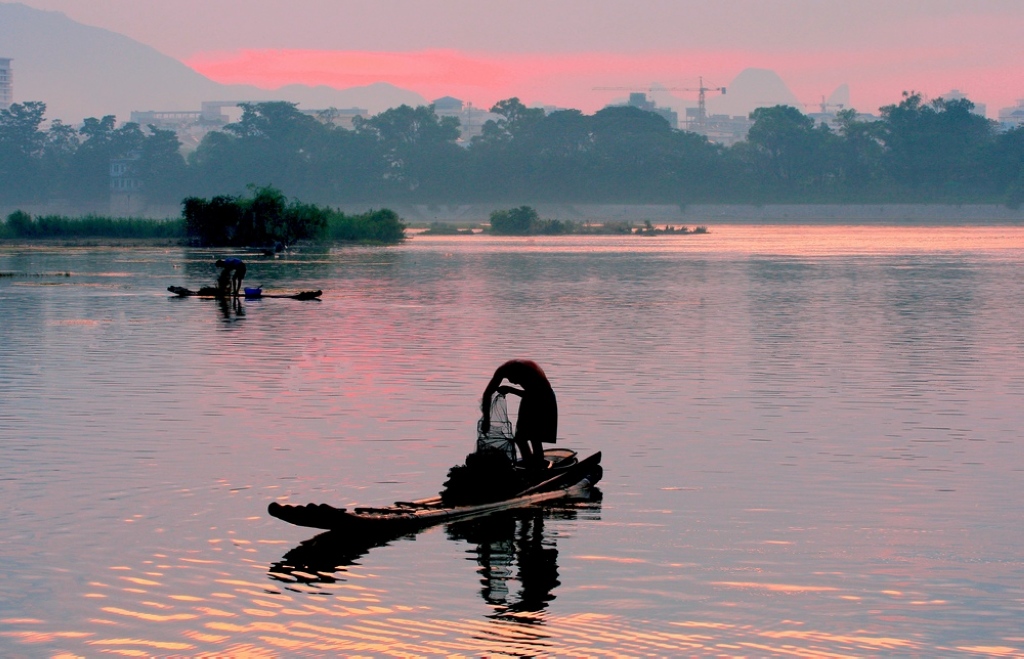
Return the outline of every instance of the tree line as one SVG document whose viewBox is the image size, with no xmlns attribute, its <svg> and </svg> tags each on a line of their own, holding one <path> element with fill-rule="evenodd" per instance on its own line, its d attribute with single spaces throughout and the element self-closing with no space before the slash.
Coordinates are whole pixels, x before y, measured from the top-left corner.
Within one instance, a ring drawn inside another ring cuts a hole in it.
<svg viewBox="0 0 1024 659">
<path fill-rule="evenodd" d="M 577 110 L 545 111 L 526 107 L 516 98 L 503 100 L 490 109 L 499 119 L 487 122 L 468 146 L 458 145 L 459 125 L 455 117 L 439 117 L 430 106 L 393 108 L 369 118 L 357 118 L 352 130 L 331 126 L 285 102 L 245 104 L 239 121 L 206 135 L 195 151 L 183 158 L 174 132 L 130 123 L 118 126 L 114 116 L 86 119 L 80 128 L 54 121 L 44 128 L 46 105 L 40 102 L 16 104 L 0 112 L 0 204 L 21 204 L 56 199 L 96 202 L 109 198 L 111 160 L 128 157 L 151 203 L 179 203 L 183 198 L 242 193 L 248 185 L 273 186 L 284 194 L 320 204 L 443 203 L 670 203 L 1004 203 L 1015 207 L 1024 201 L 1024 128 L 1001 133 L 994 122 L 973 113 L 969 100 L 926 102 L 919 93 L 904 93 L 900 102 L 880 108 L 880 119 L 861 120 L 853 109 L 840 111 L 833 126 L 819 124 L 796 108 L 783 105 L 756 109 L 747 139 L 727 148 L 695 133 L 673 129 L 663 117 L 632 107 L 608 107 L 588 116 Z"/>
</svg>

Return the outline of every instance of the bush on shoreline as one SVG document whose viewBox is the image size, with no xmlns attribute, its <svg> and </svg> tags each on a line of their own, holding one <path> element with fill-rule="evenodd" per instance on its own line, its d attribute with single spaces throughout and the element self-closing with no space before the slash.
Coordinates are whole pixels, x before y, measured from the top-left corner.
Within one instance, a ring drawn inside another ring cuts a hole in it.
<svg viewBox="0 0 1024 659">
<path fill-rule="evenodd" d="M 300 240 L 320 237 L 326 229 L 331 210 L 295 201 L 289 203 L 279 190 L 268 187 L 253 188 L 253 197 L 217 196 L 209 200 L 191 196 L 182 202 L 186 233 L 189 240 L 199 246 L 272 246 L 278 244 L 288 245 Z"/>
<path fill-rule="evenodd" d="M 365 213 L 356 215 L 347 215 L 340 211 L 330 211 L 327 226 L 327 238 L 336 241 L 352 241 L 386 243 L 396 243 L 402 241 L 405 237 L 405 225 L 394 211 L 386 209 L 372 210 Z"/>
<path fill-rule="evenodd" d="M 364 214 L 348 215 L 332 208 L 296 201 L 288 202 L 280 191 L 271 187 L 253 188 L 253 198 L 218 196 L 209 200 L 192 197 L 183 200 L 186 235 L 193 243 L 204 246 L 250 246 L 261 247 L 292 244 L 299 240 L 325 240 L 358 242 L 395 243 L 404 239 L 404 225 L 396 213 L 389 209 L 372 210 Z"/>
</svg>

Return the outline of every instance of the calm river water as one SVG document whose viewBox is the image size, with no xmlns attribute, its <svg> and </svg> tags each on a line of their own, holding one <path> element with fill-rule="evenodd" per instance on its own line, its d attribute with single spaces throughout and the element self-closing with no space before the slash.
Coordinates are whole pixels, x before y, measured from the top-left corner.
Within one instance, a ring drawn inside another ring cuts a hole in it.
<svg viewBox="0 0 1024 659">
<path fill-rule="evenodd" d="M 712 227 L 709 235 L 512 239 L 422 236 L 391 248 L 344 247 L 271 259 L 251 257 L 247 282 L 280 289 L 324 289 L 323 301 L 265 300 L 230 304 L 169 297 L 166 286 L 210 284 L 219 252 L 173 248 L 0 248 L 0 650 L 4 656 L 104 655 L 587 656 L 1024 656 L 1024 227 Z M 432 495 L 473 445 L 479 395 L 496 365 L 516 355 L 537 360 L 552 379 L 560 404 L 560 446 L 604 453 L 603 500 L 436 528 L 380 546 L 302 544 L 316 533 L 269 518 L 269 501 L 377 504 Z"/>
</svg>

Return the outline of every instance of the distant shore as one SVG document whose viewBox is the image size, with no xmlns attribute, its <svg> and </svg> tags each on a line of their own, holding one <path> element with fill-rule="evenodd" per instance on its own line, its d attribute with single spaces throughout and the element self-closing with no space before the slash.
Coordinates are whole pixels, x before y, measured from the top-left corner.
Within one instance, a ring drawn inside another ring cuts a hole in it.
<svg viewBox="0 0 1024 659">
<path fill-rule="evenodd" d="M 819 204 L 727 205 L 721 204 L 668 205 L 554 204 L 537 203 L 532 205 L 541 218 L 595 223 L 612 222 L 630 222 L 641 225 L 647 220 L 656 225 L 778 224 L 837 225 L 893 225 L 916 226 L 961 224 L 966 225 L 1024 225 L 1024 208 L 1013 210 L 1002 205 L 878 204 Z M 487 222 L 491 211 L 516 204 L 489 203 L 456 205 L 406 204 L 380 204 L 396 211 L 405 222 L 414 223 L 440 222 L 473 224 Z M 365 207 L 341 205 L 343 212 L 365 212 Z"/>
<path fill-rule="evenodd" d="M 96 236 L 94 237 L 55 238 L 0 238 L 0 247 L 68 248 L 179 248 L 188 246 L 182 239 L 156 238 L 127 238 Z"/>
<path fill-rule="evenodd" d="M 628 222 L 639 226 L 648 221 L 655 225 L 773 225 L 865 225 L 926 226 L 930 225 L 1001 226 L 1024 226 L 1024 207 L 1013 209 L 997 204 L 753 204 L 642 205 L 638 204 L 567 204 L 539 203 L 531 205 L 541 218 L 585 223 Z M 426 225 L 432 222 L 472 225 L 486 224 L 492 211 L 515 205 L 515 202 L 467 204 L 412 204 L 408 203 L 342 204 L 335 207 L 350 214 L 364 213 L 370 208 L 388 208 L 397 212 L 402 221 L 412 225 Z M 150 207 L 132 216 L 156 219 L 180 218 L 180 206 Z M 22 208 L 33 215 L 56 213 L 76 215 L 73 208 L 28 205 Z M 83 239 L 64 242 L 86 244 L 93 241 Z M 15 209 L 0 209 L 0 218 Z"/>
</svg>

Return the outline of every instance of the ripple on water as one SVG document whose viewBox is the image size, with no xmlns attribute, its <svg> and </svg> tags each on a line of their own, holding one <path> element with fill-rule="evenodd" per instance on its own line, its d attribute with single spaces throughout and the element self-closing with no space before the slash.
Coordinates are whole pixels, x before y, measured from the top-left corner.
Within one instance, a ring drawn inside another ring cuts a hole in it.
<svg viewBox="0 0 1024 659">
<path fill-rule="evenodd" d="M 0 277 L 0 490 L 5 566 L 0 573 L 0 646 L 14 654 L 229 655 L 805 655 L 1021 655 L 1021 528 L 1009 505 L 1023 496 L 1019 442 L 1024 377 L 1024 243 L 1019 229 L 866 230 L 712 227 L 712 234 L 660 240 L 421 240 L 395 248 L 348 248 L 253 262 L 249 278 L 268 287 L 325 289 L 321 303 L 274 300 L 228 302 L 169 298 L 165 286 L 208 282 L 214 253 L 200 250 L 0 250 L 0 272 L 72 273 L 70 277 Z M 345 548 L 296 566 L 285 561 L 308 534 L 265 516 L 269 501 L 369 504 L 432 495 L 472 445 L 480 389 L 496 365 L 511 356 L 534 356 L 548 371 L 559 395 L 561 445 L 605 454 L 604 500 L 598 508 L 506 521 L 497 528 L 442 528 L 377 546 Z"/>
</svg>

